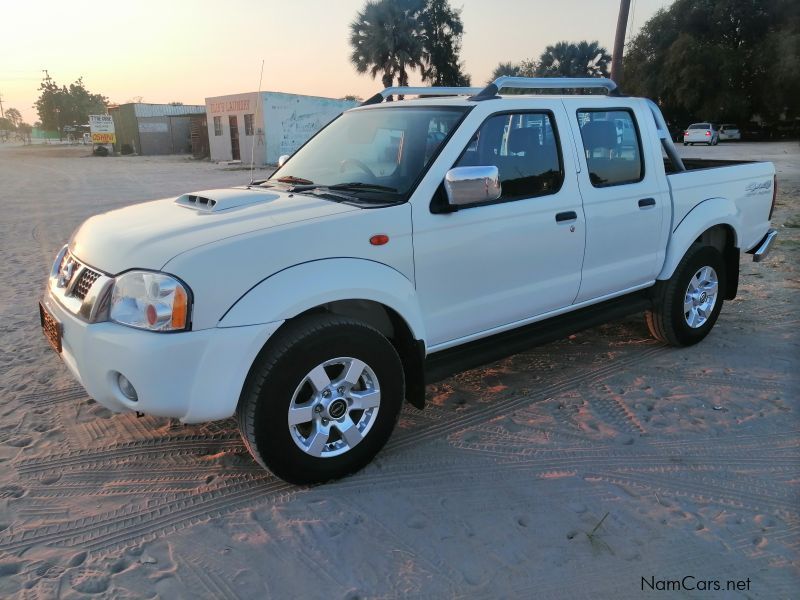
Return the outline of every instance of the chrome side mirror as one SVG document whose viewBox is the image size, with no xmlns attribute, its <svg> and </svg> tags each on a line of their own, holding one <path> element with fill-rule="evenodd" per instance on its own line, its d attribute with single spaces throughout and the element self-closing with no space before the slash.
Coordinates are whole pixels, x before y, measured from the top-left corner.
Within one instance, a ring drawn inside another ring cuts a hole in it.
<svg viewBox="0 0 800 600">
<path fill-rule="evenodd" d="M 278 160 L 278 167 L 282 167 L 287 161 L 290 157 L 290 155 L 281 155 Z"/>
<path fill-rule="evenodd" d="M 499 199 L 501 195 L 501 185 L 497 166 L 473 166 L 471 167 L 457 167 L 450 170 L 446 173 L 444 183 L 449 205 L 455 208 L 466 205 L 491 201 Z"/>
</svg>

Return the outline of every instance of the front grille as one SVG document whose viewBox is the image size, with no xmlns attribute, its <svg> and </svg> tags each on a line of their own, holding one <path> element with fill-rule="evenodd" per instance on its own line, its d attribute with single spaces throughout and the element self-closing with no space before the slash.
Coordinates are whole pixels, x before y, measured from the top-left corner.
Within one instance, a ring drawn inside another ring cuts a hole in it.
<svg viewBox="0 0 800 600">
<path fill-rule="evenodd" d="M 72 295 L 82 300 L 85 298 L 91 287 L 100 276 L 101 274 L 86 267 L 83 271 L 78 281 L 72 291 Z"/>
</svg>

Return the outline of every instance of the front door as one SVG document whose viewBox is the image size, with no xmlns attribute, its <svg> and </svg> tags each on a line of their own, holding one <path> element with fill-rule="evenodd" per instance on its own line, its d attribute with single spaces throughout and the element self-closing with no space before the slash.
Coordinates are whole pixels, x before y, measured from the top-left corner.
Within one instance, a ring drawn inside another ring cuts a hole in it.
<svg viewBox="0 0 800 600">
<path fill-rule="evenodd" d="M 239 133 L 237 120 L 237 116 L 229 116 L 229 121 L 231 142 L 231 146 L 232 160 L 240 160 Z"/>
<path fill-rule="evenodd" d="M 454 164 L 437 165 L 443 178 L 446 169 L 459 166 L 494 165 L 498 167 L 503 194 L 499 201 L 462 207 L 456 212 L 436 213 L 436 203 L 442 199 L 438 193 L 431 206 L 414 206 L 413 218 L 416 286 L 426 328 L 429 349 L 443 349 L 465 338 L 481 337 L 536 316 L 569 306 L 579 290 L 585 231 L 583 212 L 574 172 L 574 152 L 561 150 L 563 140 L 570 139 L 564 109 L 555 112 L 544 109 L 495 113 L 485 119 Z"/>
</svg>

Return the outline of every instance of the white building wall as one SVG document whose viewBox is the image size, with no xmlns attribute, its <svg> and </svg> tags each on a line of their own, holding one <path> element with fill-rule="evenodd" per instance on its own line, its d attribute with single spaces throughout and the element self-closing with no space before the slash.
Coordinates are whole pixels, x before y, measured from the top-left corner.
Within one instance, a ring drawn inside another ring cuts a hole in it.
<svg viewBox="0 0 800 600">
<path fill-rule="evenodd" d="M 306 142 L 314 134 L 321 129 L 342 112 L 358 104 L 354 101 L 272 92 L 262 93 L 266 127 L 266 160 L 268 164 L 277 164 L 280 155 L 290 155 Z"/>
<path fill-rule="evenodd" d="M 239 133 L 240 159 L 246 164 L 250 162 L 251 146 L 254 142 L 254 160 L 256 165 L 277 164 L 279 157 L 284 154 L 291 154 L 314 134 L 342 112 L 358 104 L 357 102 L 319 97 L 273 92 L 262 92 L 260 103 L 257 92 L 206 98 L 210 156 L 213 161 L 232 161 L 231 137 L 229 117 L 236 116 Z M 246 136 L 244 114 L 254 114 L 254 136 Z M 219 117 L 222 135 L 215 135 L 214 117 Z"/>
</svg>

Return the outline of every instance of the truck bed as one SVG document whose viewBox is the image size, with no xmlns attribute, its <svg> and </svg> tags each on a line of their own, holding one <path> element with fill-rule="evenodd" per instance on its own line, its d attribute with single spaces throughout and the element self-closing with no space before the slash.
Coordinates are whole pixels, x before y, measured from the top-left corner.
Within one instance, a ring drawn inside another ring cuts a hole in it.
<svg viewBox="0 0 800 600">
<path fill-rule="evenodd" d="M 744 251 L 749 250 L 759 242 L 769 229 L 769 215 L 772 204 L 775 169 L 770 162 L 683 158 L 686 171 L 678 172 L 666 160 L 667 178 L 673 201 L 672 227 L 673 231 L 687 215 L 702 203 L 711 200 L 728 202 L 728 211 L 739 224 L 736 228 L 738 233 L 737 246 Z"/>
<path fill-rule="evenodd" d="M 752 163 L 758 161 L 711 159 L 689 158 L 683 158 L 682 161 L 687 171 L 691 171 L 733 166 Z M 672 163 L 668 158 L 664 158 L 665 171 L 668 176 L 679 172 L 675 169 Z"/>
</svg>

